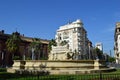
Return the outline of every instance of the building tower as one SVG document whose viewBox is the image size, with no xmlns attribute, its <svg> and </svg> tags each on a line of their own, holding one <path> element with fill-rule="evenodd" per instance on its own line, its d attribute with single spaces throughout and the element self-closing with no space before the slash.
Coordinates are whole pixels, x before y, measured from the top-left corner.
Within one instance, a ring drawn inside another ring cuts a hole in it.
<svg viewBox="0 0 120 80">
<path fill-rule="evenodd" d="M 116 25 L 114 36 L 114 54 L 116 59 L 116 63 L 120 63 L 120 22 L 117 22 Z"/>
</svg>

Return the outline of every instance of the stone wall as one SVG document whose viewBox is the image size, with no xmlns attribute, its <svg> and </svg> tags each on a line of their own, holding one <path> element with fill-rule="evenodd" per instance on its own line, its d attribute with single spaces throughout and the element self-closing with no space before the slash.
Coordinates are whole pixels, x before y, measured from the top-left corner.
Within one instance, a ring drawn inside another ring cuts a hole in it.
<svg viewBox="0 0 120 80">
<path fill-rule="evenodd" d="M 85 60 L 76 60 L 78 61 L 74 60 L 70 60 L 58 61 L 48 60 L 50 61 L 46 60 L 30 60 L 22 61 L 16 60 L 15 62 L 14 60 L 13 69 L 19 70 L 18 69 L 33 70 L 43 70 L 41 69 L 50 70 L 76 70 L 91 69 L 98 69 L 103 68 L 106 66 L 102 63 L 104 63 L 104 61 L 94 60 L 96 61 L 92 60 L 91 61 Z"/>
<path fill-rule="evenodd" d="M 17 72 L 23 72 L 24 74 L 24 71 L 31 72 L 37 72 L 42 71 L 49 72 L 49 74 L 68 74 L 66 75 L 71 74 L 80 74 L 93 73 L 97 73 L 101 71 L 106 72 L 112 71 L 116 69 L 111 68 L 107 68 L 105 65 L 105 61 L 93 60 L 60 60 L 62 61 L 58 60 L 60 61 L 48 60 L 24 60 L 26 61 L 19 60 L 15 60 L 12 68 L 8 68 L 7 71 L 8 72 L 14 73 Z"/>
</svg>

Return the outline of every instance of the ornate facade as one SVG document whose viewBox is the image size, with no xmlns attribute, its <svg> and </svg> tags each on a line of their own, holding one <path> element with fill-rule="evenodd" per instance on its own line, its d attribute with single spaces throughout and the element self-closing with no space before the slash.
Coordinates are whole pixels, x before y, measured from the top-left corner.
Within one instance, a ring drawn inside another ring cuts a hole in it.
<svg viewBox="0 0 120 80">
<path fill-rule="evenodd" d="M 87 59 L 91 57 L 89 56 L 91 53 L 90 54 L 91 50 L 92 44 L 87 37 L 87 31 L 85 29 L 81 20 L 77 20 L 73 22 L 65 25 L 64 26 L 60 26 L 60 27 L 57 31 L 56 36 L 55 34 L 55 39 L 57 43 L 58 47 L 60 45 L 62 45 L 66 43 L 69 50 L 69 52 L 75 53 L 79 54 L 75 56 L 76 61 L 77 60 L 82 59 Z"/>
</svg>

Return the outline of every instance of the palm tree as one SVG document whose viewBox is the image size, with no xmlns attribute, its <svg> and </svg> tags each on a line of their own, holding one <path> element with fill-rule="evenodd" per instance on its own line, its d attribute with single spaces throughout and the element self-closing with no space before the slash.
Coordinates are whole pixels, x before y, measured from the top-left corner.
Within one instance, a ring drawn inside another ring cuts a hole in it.
<svg viewBox="0 0 120 80">
<path fill-rule="evenodd" d="M 10 56 L 17 55 L 16 53 L 19 51 L 19 46 L 21 41 L 20 34 L 17 32 L 13 32 L 11 36 L 7 39 L 6 44 L 7 51 L 9 52 L 7 55 L 8 58 L 10 58 Z"/>
<path fill-rule="evenodd" d="M 31 42 L 30 47 L 32 51 L 32 60 L 34 60 L 36 56 L 36 54 L 37 56 L 38 54 L 37 59 L 40 59 L 40 52 L 41 44 L 40 39 L 36 38 L 34 38 L 32 44 Z"/>
<path fill-rule="evenodd" d="M 21 40 L 20 36 L 18 32 L 14 32 L 16 33 L 12 33 L 12 36 L 11 34 L 10 38 L 7 39 L 6 44 L 7 49 L 9 52 L 14 54 L 19 51 L 19 47 Z"/>
</svg>

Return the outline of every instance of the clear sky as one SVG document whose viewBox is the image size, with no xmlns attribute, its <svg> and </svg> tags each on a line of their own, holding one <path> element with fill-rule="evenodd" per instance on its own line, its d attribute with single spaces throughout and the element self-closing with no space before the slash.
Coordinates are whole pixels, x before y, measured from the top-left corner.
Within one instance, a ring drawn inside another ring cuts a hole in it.
<svg viewBox="0 0 120 80">
<path fill-rule="evenodd" d="M 50 39 L 54 38 L 56 31 L 59 27 L 66 24 L 70 21 L 75 21 L 76 19 L 80 19 L 83 21 L 85 29 L 87 30 L 88 38 L 92 41 L 93 45 L 93 47 L 96 42 L 102 42 L 104 47 L 104 52 L 109 52 L 111 49 L 113 53 L 114 39 L 114 33 L 115 23 L 120 21 L 120 0 L 0 0 L 0 30 L 5 30 L 5 33 L 11 34 L 12 32 L 16 31 L 16 30 L 22 34 L 23 34 L 28 37 L 36 37 L 44 39 Z"/>
</svg>

